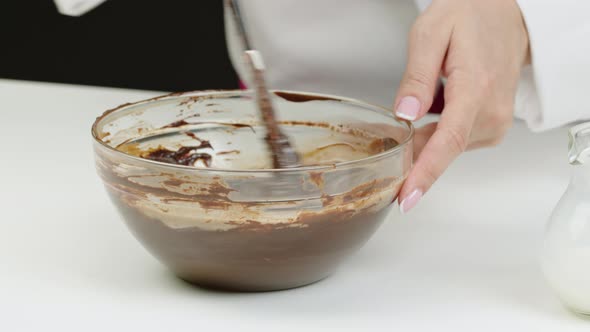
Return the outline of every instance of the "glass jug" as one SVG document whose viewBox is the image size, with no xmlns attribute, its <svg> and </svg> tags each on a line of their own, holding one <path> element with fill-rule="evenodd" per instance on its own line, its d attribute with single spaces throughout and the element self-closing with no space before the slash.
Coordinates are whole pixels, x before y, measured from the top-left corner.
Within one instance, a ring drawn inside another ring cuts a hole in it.
<svg viewBox="0 0 590 332">
<path fill-rule="evenodd" d="M 547 226 L 541 261 L 545 275 L 552 287 L 565 306 L 578 313 L 590 315 L 590 122 L 572 127 L 569 132 L 570 139 L 569 146 L 569 160 L 572 171 L 571 178 L 567 189 L 555 208 Z"/>
</svg>

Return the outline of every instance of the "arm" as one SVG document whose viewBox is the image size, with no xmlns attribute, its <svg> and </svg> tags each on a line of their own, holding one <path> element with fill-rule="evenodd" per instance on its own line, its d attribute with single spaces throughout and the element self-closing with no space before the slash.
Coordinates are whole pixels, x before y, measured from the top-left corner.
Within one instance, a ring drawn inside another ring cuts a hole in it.
<svg viewBox="0 0 590 332">
<path fill-rule="evenodd" d="M 528 29 L 532 58 L 532 67 L 525 68 L 519 87 L 515 107 L 515 115 L 525 120 L 532 130 L 544 130 L 581 120 L 590 119 L 590 2 L 575 0 L 552 1 L 548 0 L 517 0 Z"/>
</svg>

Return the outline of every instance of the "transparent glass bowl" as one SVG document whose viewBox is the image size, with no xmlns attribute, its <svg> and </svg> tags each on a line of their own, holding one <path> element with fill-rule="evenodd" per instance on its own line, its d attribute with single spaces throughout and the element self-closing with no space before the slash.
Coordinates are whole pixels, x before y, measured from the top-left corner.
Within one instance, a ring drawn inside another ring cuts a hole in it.
<svg viewBox="0 0 590 332">
<path fill-rule="evenodd" d="M 106 112 L 96 120 L 92 128 L 97 169 L 110 197 L 135 237 L 156 257 L 182 279 L 202 286 L 245 291 L 262 291 L 292 288 L 315 282 L 331 274 L 342 260 L 361 247 L 375 231 L 387 215 L 412 164 L 413 127 L 408 122 L 397 119 L 388 110 L 351 99 L 319 94 L 275 91 L 273 101 L 283 128 L 300 154 L 311 160 L 310 165 L 289 169 L 268 169 L 270 158 L 263 140 L 264 134 L 253 99 L 248 91 L 205 91 L 173 94 L 121 106 Z M 207 160 L 197 160 L 195 166 L 175 165 L 138 157 L 150 149 L 165 147 L 173 151 L 182 146 L 203 144 L 204 139 L 213 147 L 199 151 L 211 156 L 209 168 L 204 164 Z M 317 165 L 324 157 L 328 144 L 330 151 L 344 158 L 327 165 Z M 343 134 L 357 138 L 348 143 L 338 143 Z"/>
</svg>

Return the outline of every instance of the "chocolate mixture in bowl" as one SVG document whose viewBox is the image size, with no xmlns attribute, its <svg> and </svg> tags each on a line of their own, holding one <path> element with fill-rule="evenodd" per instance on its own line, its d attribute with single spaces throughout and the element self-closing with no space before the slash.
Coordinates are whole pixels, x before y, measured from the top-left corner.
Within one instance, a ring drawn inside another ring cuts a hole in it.
<svg viewBox="0 0 590 332">
<path fill-rule="evenodd" d="M 290 101 L 282 98 L 280 110 L 290 111 L 302 110 L 280 123 L 281 129 L 293 138 L 294 147 L 301 157 L 302 167 L 275 171 L 261 137 L 265 132 L 247 98 L 226 98 L 222 96 L 206 102 L 223 112 L 204 112 L 208 107 L 195 101 L 190 110 L 176 101 L 125 107 L 98 119 L 95 128 L 97 168 L 113 201 L 133 233 L 149 251 L 181 278 L 198 285 L 235 290 L 260 291 L 283 289 L 305 285 L 320 280 L 334 271 L 339 263 L 366 242 L 388 214 L 411 164 L 410 127 L 398 123 L 386 113 L 367 113 L 363 107 L 335 100 Z M 334 122 L 316 118 L 331 111 Z M 341 109 L 346 111 L 346 116 L 337 114 Z M 232 111 L 242 115 L 232 118 Z M 303 111 L 313 109 L 309 116 Z M 200 112 L 200 118 L 190 113 Z M 340 115 L 347 120 L 338 121 Z M 164 116 L 171 118 L 162 122 Z"/>
</svg>

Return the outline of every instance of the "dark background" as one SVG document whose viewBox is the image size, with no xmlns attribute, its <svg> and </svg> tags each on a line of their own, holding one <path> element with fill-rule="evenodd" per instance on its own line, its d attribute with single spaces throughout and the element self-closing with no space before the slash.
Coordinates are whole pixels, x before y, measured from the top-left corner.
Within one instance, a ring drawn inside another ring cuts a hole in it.
<svg viewBox="0 0 590 332">
<path fill-rule="evenodd" d="M 223 0 L 109 0 L 91 11 L 79 17 L 71 17 L 59 14 L 52 0 L 1 0 L 0 5 L 0 78 L 5 78 L 130 88 L 170 91 L 235 88 L 239 85 L 226 51 L 223 21 Z"/>
</svg>

